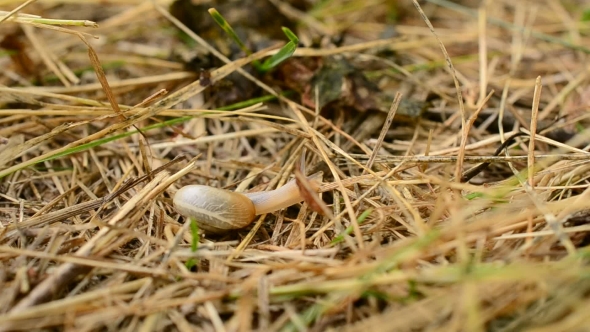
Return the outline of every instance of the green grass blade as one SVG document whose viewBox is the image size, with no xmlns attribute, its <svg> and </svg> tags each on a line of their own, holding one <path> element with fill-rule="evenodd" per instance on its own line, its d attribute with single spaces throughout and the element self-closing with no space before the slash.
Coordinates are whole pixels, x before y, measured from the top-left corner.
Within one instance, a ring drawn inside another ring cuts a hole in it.
<svg viewBox="0 0 590 332">
<path fill-rule="evenodd" d="M 290 41 L 285 45 L 275 54 L 268 59 L 261 65 L 259 61 L 254 61 L 253 64 L 257 70 L 263 73 L 275 67 L 282 62 L 292 56 L 296 49 L 299 42 L 298 37 L 289 29 L 285 27 L 281 28 Z M 248 55 L 252 54 L 251 50 L 245 45 L 225 18 L 214 8 L 210 8 L 208 11 L 214 20 L 232 39 L 240 48 L 243 51 Z"/>
<path fill-rule="evenodd" d="M 346 230 L 332 240 L 331 243 L 333 245 L 341 242 L 344 240 L 344 236 L 347 235 L 351 234 L 353 230 L 353 226 L 352 225 L 348 227 L 347 226 Z M 357 221 L 360 226 L 366 219 L 373 211 L 373 210 L 374 209 L 370 208 L 366 210 L 358 217 Z"/>
<path fill-rule="evenodd" d="M 305 324 L 305 327 L 308 327 L 322 315 L 324 305 L 320 304 L 315 304 L 305 309 L 299 316 L 299 320 Z M 295 332 L 300 330 L 294 323 L 290 321 L 279 331 L 284 332 Z"/>
<path fill-rule="evenodd" d="M 43 162 L 53 160 L 76 153 L 84 151 L 107 143 L 139 133 L 138 129 L 132 131 L 126 132 L 112 136 L 103 138 L 98 140 L 77 146 L 58 154 L 53 155 L 36 163 L 19 168 L 18 170 L 28 167 L 36 165 Z M 218 110 L 230 110 L 239 109 L 253 105 L 260 102 L 277 99 L 272 95 L 268 95 L 262 97 L 256 98 L 219 108 Z M 193 116 L 186 116 L 184 117 L 176 118 L 147 126 L 140 129 L 141 132 L 145 132 L 150 130 L 164 127 L 180 123 L 185 122 L 195 117 Z M 0 178 L 7 176 L 12 173 L 0 174 Z M 292 92 L 287 91 L 280 95 L 287 95 Z M 204 115 L 208 113 L 203 113 Z"/>
<path fill-rule="evenodd" d="M 275 54 L 264 62 L 259 70 L 267 71 L 273 68 L 285 60 L 291 57 L 295 51 L 298 45 L 291 42 L 289 42 L 284 46 Z"/>
<path fill-rule="evenodd" d="M 286 27 L 282 27 L 282 30 L 289 40 L 297 45 L 299 43 L 299 39 L 298 38 L 290 29 Z"/>
<path fill-rule="evenodd" d="M 191 243 L 191 252 L 195 253 L 198 249 L 198 244 L 200 240 L 200 236 L 198 231 L 199 229 L 198 225 L 195 219 L 191 218 L 190 219 L 190 226 L 192 238 Z M 188 261 L 187 259 L 186 266 L 189 271 L 190 270 L 196 265 L 197 261 L 195 258 L 191 257 Z"/>
<path fill-rule="evenodd" d="M 56 159 L 65 156 L 87 150 L 94 147 L 98 146 L 123 138 L 139 133 L 138 129 L 132 131 L 126 132 L 116 135 L 108 137 L 103 138 L 95 141 L 80 145 L 67 150 L 62 153 L 54 155 L 43 160 L 39 161 L 39 163 Z M 186 117 L 176 118 L 160 123 L 147 126 L 141 129 L 141 132 L 145 132 L 150 130 L 172 125 L 190 120 L 193 117 L 188 116 Z"/>
<path fill-rule="evenodd" d="M 247 55 L 251 55 L 252 54 L 251 50 L 247 48 L 245 44 L 244 44 L 231 26 L 218 11 L 214 8 L 210 8 L 208 11 L 217 24 L 225 31 Z"/>
<path fill-rule="evenodd" d="M 264 72 L 269 70 L 275 67 L 282 62 L 292 56 L 297 48 L 299 41 L 298 37 L 289 29 L 285 27 L 281 28 L 285 34 L 290 41 L 279 50 L 278 52 L 268 59 L 261 65 L 260 70 Z"/>
</svg>

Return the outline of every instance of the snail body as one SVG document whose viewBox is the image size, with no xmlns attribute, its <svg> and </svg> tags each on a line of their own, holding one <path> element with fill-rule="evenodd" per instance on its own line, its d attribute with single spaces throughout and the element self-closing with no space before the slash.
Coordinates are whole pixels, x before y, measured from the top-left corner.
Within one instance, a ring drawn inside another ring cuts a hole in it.
<svg viewBox="0 0 590 332">
<path fill-rule="evenodd" d="M 181 215 L 195 220 L 201 229 L 215 233 L 220 233 L 235 229 L 239 229 L 251 224 L 257 215 L 273 212 L 290 206 L 304 200 L 294 179 L 278 189 L 264 192 L 240 193 L 202 185 L 188 185 L 177 191 L 173 199 L 173 203 L 176 209 Z"/>
</svg>

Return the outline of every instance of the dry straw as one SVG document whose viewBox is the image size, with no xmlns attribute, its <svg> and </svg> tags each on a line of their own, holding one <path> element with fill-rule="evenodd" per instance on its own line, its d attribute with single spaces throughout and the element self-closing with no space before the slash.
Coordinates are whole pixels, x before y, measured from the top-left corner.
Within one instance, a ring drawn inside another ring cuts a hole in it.
<svg viewBox="0 0 590 332">
<path fill-rule="evenodd" d="M 1 331 L 42 329 L 75 330 L 321 331 L 341 329 L 349 331 L 580 331 L 590 325 L 588 267 L 590 219 L 588 108 L 590 96 L 587 60 L 590 26 L 581 19 L 582 1 L 483 1 L 477 9 L 442 0 L 395 2 L 399 20 L 393 28 L 381 13 L 391 10 L 387 1 L 327 1 L 307 12 L 280 0 L 267 3 L 299 23 L 297 33 L 306 44 L 318 35 L 345 36 L 342 46 L 297 48 L 295 61 L 334 57 L 344 59 L 379 84 L 391 108 L 376 113 L 337 109 L 327 113 L 280 93 L 275 86 L 242 68 L 277 51 L 280 44 L 231 61 L 208 38 L 193 33 L 167 11 L 168 1 L 30 1 L 0 0 L 0 26 L 9 38 L 22 38 L 26 55 L 1 57 L 0 94 L 0 307 Z M 197 232 L 172 207 L 172 195 L 183 185 L 197 183 L 237 191 L 266 191 L 282 186 L 303 170 L 324 172 L 324 180 L 315 201 L 257 217 L 251 226 L 221 236 Z M 213 91 L 227 75 L 241 75 L 263 92 L 232 111 L 212 109 L 211 103 L 224 98 Z M 193 53 L 205 49 L 224 63 L 210 73 L 213 87 L 198 80 L 200 75 L 186 69 L 179 56 Z M 420 119 L 404 119 L 405 101 L 429 101 Z M 174 34 L 179 27 L 191 40 L 190 47 Z M 18 61 L 30 61 L 35 67 L 18 66 Z M 262 104 L 258 97 L 277 99 Z"/>
</svg>

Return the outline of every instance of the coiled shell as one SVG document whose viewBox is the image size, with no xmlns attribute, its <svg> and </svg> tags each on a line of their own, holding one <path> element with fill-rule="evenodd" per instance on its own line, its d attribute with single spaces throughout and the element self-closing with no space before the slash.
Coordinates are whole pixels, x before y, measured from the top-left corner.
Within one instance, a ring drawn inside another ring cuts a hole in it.
<svg viewBox="0 0 590 332">
<path fill-rule="evenodd" d="M 251 200 L 243 194 L 212 187 L 200 185 L 190 185 L 182 188 L 175 194 L 173 201 L 174 206 L 179 213 L 195 220 L 201 229 L 211 232 L 217 233 L 221 233 L 229 230 L 242 228 L 248 226 L 255 219 L 255 207 Z"/>
</svg>

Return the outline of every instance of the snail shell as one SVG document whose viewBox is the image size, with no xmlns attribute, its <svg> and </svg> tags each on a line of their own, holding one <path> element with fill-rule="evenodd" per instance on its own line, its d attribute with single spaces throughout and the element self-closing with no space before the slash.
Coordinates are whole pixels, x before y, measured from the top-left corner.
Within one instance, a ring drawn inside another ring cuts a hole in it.
<svg viewBox="0 0 590 332">
<path fill-rule="evenodd" d="M 250 224 L 255 219 L 255 207 L 251 199 L 240 193 L 232 192 L 227 190 L 201 185 L 190 185 L 182 188 L 175 194 L 173 202 L 175 207 L 180 214 L 192 218 L 196 221 L 200 228 L 206 231 L 217 233 L 221 233 L 229 230 L 243 228 Z"/>
</svg>

